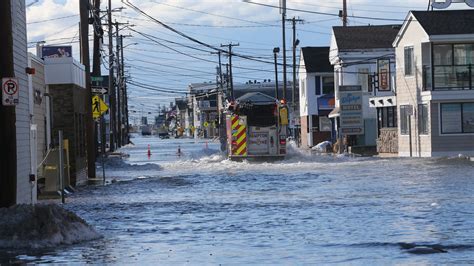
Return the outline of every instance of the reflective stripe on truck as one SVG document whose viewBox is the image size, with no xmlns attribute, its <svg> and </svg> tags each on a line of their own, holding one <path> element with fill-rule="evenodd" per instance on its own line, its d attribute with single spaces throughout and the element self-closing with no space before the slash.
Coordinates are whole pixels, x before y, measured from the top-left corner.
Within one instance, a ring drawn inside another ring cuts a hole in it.
<svg viewBox="0 0 474 266">
<path fill-rule="evenodd" d="M 247 128 L 243 118 L 241 122 L 241 120 L 238 115 L 232 115 L 231 119 L 232 137 L 232 155 L 243 156 L 247 156 L 247 132 L 246 134 Z"/>
</svg>

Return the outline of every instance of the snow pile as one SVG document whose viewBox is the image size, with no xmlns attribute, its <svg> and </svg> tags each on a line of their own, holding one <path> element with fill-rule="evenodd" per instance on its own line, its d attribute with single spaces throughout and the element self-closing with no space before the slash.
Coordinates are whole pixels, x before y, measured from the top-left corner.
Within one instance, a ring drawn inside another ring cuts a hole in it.
<svg viewBox="0 0 474 266">
<path fill-rule="evenodd" d="M 320 143 L 319 143 L 311 148 L 312 150 L 320 152 L 329 152 L 331 151 L 332 143 L 329 141 L 324 141 Z"/>
<path fill-rule="evenodd" d="M 73 213 L 64 209 L 57 205 L 50 204 L 46 205 L 39 204 L 37 205 L 18 205 L 8 208 L 0 208 L 0 248 L 37 248 L 52 247 L 64 244 L 71 244 L 101 238 L 101 235 L 95 231 L 93 227 L 89 225 L 82 219 Z"/>
</svg>

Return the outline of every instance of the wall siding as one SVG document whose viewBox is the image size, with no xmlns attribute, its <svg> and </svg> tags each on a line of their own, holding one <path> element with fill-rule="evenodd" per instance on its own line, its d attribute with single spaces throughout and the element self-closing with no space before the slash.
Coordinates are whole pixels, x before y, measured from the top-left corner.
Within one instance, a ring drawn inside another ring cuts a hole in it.
<svg viewBox="0 0 474 266">
<path fill-rule="evenodd" d="M 431 104 L 431 110 L 432 132 L 432 152 L 435 156 L 436 154 L 443 155 L 450 155 L 455 156 L 459 154 L 474 156 L 474 134 L 460 134 L 452 135 L 446 134 L 442 135 L 438 132 L 440 132 L 440 108 L 439 103 L 436 102 Z"/>
<path fill-rule="evenodd" d="M 14 65 L 15 75 L 19 82 L 19 103 L 16 107 L 17 155 L 17 204 L 32 202 L 32 187 L 29 181 L 30 167 L 30 126 L 29 103 L 29 97 L 27 76 L 24 69 L 28 66 L 27 46 L 26 27 L 26 23 L 25 0 L 11 0 L 12 6 L 13 39 Z"/>
</svg>

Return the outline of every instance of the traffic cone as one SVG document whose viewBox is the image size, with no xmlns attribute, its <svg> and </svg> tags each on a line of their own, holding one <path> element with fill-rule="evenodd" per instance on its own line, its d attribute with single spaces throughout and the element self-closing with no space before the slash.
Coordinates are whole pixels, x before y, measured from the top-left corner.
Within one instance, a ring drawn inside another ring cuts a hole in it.
<svg viewBox="0 0 474 266">
<path fill-rule="evenodd" d="M 151 155 L 150 143 L 149 145 L 148 143 L 148 149 L 147 154 L 149 158 Z"/>
</svg>

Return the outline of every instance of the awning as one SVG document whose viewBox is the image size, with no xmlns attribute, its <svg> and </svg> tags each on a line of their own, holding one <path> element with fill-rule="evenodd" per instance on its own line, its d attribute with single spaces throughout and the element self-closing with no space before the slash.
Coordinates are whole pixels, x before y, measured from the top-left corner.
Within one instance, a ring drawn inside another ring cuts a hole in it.
<svg viewBox="0 0 474 266">
<path fill-rule="evenodd" d="M 339 107 L 335 107 L 329 114 L 328 117 L 330 118 L 334 118 L 340 116 L 340 109 Z"/>
</svg>

